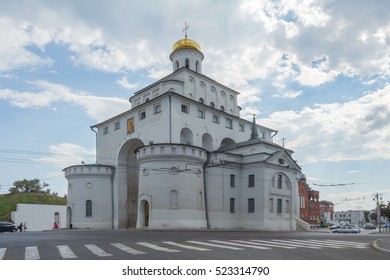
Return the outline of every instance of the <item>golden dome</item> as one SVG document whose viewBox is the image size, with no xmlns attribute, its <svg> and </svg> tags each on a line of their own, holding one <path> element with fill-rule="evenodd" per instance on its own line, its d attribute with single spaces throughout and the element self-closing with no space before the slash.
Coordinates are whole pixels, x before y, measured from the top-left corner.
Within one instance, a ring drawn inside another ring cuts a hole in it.
<svg viewBox="0 0 390 280">
<path fill-rule="evenodd" d="M 174 52 L 178 50 L 185 49 L 194 49 L 200 52 L 201 50 L 200 45 L 195 41 L 187 38 L 187 36 L 183 39 L 179 40 L 174 44 L 172 48 L 172 52 Z"/>
</svg>

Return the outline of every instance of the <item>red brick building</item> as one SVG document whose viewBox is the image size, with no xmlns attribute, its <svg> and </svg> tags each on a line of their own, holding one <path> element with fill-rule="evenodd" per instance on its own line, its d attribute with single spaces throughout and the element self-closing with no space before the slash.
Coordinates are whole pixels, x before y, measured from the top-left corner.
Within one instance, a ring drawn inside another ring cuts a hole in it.
<svg viewBox="0 0 390 280">
<path fill-rule="evenodd" d="M 298 183 L 299 193 L 299 200 L 300 218 L 306 222 L 310 224 L 316 224 L 321 222 L 319 221 L 324 221 L 333 220 L 334 212 L 333 207 L 333 203 L 328 201 L 319 201 L 319 191 L 313 190 L 310 187 L 307 183 L 305 175 L 302 172 Z"/>
</svg>

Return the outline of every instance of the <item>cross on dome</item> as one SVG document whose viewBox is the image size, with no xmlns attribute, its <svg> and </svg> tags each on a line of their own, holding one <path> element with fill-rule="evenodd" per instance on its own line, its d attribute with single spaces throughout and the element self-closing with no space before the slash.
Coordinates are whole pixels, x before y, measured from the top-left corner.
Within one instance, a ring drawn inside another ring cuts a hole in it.
<svg viewBox="0 0 390 280">
<path fill-rule="evenodd" d="M 185 38 L 187 38 L 187 32 L 189 28 L 189 26 L 186 21 L 185 24 L 183 31 L 185 34 Z"/>
</svg>

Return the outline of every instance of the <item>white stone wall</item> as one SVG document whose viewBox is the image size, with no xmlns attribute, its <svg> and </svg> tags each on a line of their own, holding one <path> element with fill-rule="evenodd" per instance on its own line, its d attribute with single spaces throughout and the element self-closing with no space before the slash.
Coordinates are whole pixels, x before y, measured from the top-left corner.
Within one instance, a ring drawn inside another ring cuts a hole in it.
<svg viewBox="0 0 390 280">
<path fill-rule="evenodd" d="M 156 143 L 180 143 L 181 132 L 183 128 L 187 128 L 192 131 L 193 138 L 192 145 L 202 147 L 202 135 L 209 134 L 214 142 L 212 146 L 214 150 L 218 149 L 225 138 L 229 138 L 236 142 L 244 141 L 250 138 L 251 128 L 251 122 L 233 116 L 199 103 L 175 95 L 169 96 L 167 95 L 162 98 L 157 99 L 134 109 L 111 120 L 98 125 L 98 137 L 97 146 L 98 162 L 101 164 L 112 165 L 116 165 L 118 154 L 122 146 L 130 139 L 137 138 L 147 145 L 151 142 Z M 263 134 L 265 140 L 272 141 L 272 130 L 264 127 L 258 126 L 258 131 L 259 135 Z M 134 118 L 135 130 L 132 134 L 127 134 L 127 119 Z M 188 113 L 181 112 L 181 105 L 188 105 Z M 154 109 L 156 105 L 161 105 L 161 112 L 154 114 Z M 226 127 L 226 119 L 232 120 L 232 128 Z M 198 110 L 204 110 L 204 118 L 200 118 L 198 114 Z M 139 117 L 140 112 L 145 112 L 146 116 L 142 121 Z M 217 123 L 213 121 L 213 114 L 217 115 L 219 120 Z M 115 124 L 120 122 L 120 128 L 115 130 Z M 240 125 L 242 125 L 244 131 L 240 131 Z"/>
<path fill-rule="evenodd" d="M 112 228 L 112 184 L 112 170 L 109 166 L 95 165 L 77 165 L 64 169 L 66 177 L 68 181 L 68 201 L 67 205 L 71 208 L 72 217 L 67 218 L 71 221 L 73 228 Z M 86 205 L 87 200 L 92 201 L 92 216 L 87 216 Z"/>
<path fill-rule="evenodd" d="M 140 166 L 139 189 L 137 228 L 145 227 L 143 203 L 147 201 L 149 205 L 149 215 L 148 228 L 206 228 L 203 182 L 203 166 L 207 156 L 206 152 L 202 149 L 185 145 L 154 145 L 144 147 L 138 150 L 137 156 Z M 177 194 L 176 199 L 173 199 L 173 192 Z"/>
<path fill-rule="evenodd" d="M 60 228 L 64 228 L 66 224 L 66 206 L 62 205 L 53 205 L 31 204 L 17 204 L 17 210 L 11 213 L 12 220 L 17 226 L 21 223 L 26 223 L 27 231 L 37 231 L 50 230 L 53 228 L 55 220 L 55 214 L 58 213 L 58 224 Z"/>
</svg>

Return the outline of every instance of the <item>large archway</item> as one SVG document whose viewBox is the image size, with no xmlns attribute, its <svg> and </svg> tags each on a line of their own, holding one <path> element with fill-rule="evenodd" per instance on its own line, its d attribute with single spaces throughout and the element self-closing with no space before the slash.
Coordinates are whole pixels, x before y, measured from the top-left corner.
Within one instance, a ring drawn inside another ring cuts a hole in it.
<svg viewBox="0 0 390 280">
<path fill-rule="evenodd" d="M 145 145 L 140 139 L 131 139 L 122 146 L 118 155 L 118 164 L 116 178 L 117 176 L 117 198 L 118 224 L 118 228 L 135 228 L 137 223 L 138 199 L 139 166 L 135 156 L 135 150 Z"/>
</svg>

